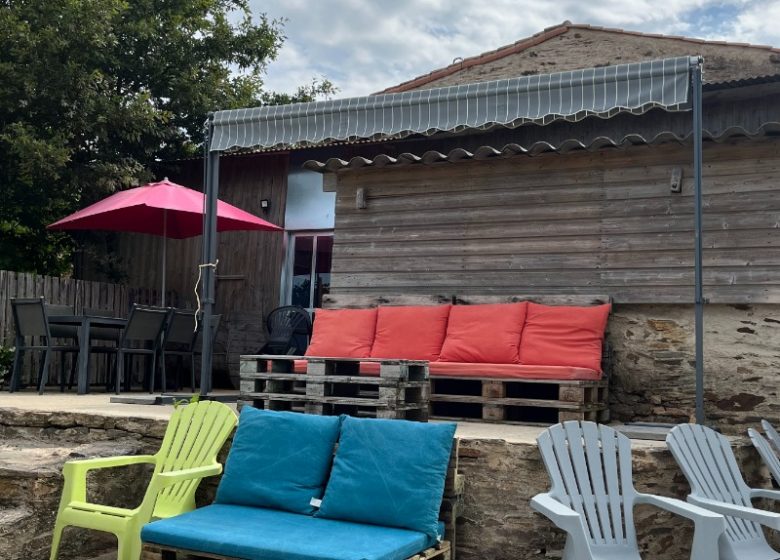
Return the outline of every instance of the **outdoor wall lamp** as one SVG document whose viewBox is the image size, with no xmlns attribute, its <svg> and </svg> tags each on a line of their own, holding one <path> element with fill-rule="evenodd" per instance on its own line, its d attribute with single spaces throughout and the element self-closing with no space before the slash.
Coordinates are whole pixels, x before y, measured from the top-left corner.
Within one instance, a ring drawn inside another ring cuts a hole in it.
<svg viewBox="0 0 780 560">
<path fill-rule="evenodd" d="M 270 208 L 270 200 L 268 199 L 261 199 L 260 204 L 261 210 L 262 208 L 265 212 L 266 211 Z"/>
<path fill-rule="evenodd" d="M 682 193 L 682 169 L 679 167 L 674 167 L 671 172 L 670 185 L 670 189 L 672 193 Z"/>
</svg>

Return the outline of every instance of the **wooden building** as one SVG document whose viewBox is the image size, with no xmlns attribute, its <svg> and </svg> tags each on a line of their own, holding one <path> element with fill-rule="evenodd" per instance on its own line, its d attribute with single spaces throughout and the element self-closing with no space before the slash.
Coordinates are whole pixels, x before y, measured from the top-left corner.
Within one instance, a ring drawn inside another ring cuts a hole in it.
<svg viewBox="0 0 780 560">
<path fill-rule="evenodd" d="M 315 307 L 326 292 L 334 302 L 343 294 L 371 297 L 399 294 L 451 296 L 475 294 L 516 295 L 609 293 L 616 303 L 609 330 L 617 360 L 611 383 L 613 415 L 620 419 L 686 420 L 693 410 L 693 222 L 690 115 L 652 110 L 644 114 L 456 134 L 222 157 L 220 197 L 281 225 L 296 224 L 289 234 L 233 233 L 220 236 L 217 307 L 227 318 L 220 338 L 233 356 L 262 346 L 262 319 L 274 306 L 296 300 Z M 707 398 L 707 415 L 727 426 L 780 415 L 780 400 L 774 387 L 780 363 L 780 179 L 780 53 L 777 49 L 641 34 L 566 23 L 514 44 L 449 66 L 387 90 L 393 92 L 680 55 L 702 54 L 705 60 L 704 241 Z M 133 282 L 154 286 L 157 243 L 139 238 L 123 238 L 119 251 L 133 266 Z M 177 262 L 167 270 L 172 284 L 181 294 L 193 290 L 200 245 L 198 240 L 176 243 Z M 200 161 L 181 165 L 181 183 L 200 185 Z M 298 195 L 316 206 L 312 228 L 299 219 L 310 211 Z M 317 191 L 319 181 L 334 200 Z M 291 194 L 292 183 L 307 183 Z"/>
</svg>

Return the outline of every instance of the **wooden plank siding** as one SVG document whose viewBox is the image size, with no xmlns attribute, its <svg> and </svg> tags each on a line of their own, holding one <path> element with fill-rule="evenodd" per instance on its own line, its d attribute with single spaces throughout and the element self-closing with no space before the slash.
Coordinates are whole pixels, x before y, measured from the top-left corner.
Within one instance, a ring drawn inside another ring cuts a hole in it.
<svg viewBox="0 0 780 560">
<path fill-rule="evenodd" d="M 284 234 L 277 232 L 238 232 L 219 233 L 217 281 L 215 312 L 223 315 L 216 343 L 215 367 L 220 370 L 228 369 L 237 382 L 239 354 L 256 353 L 265 342 L 264 317 L 279 304 L 281 271 L 284 258 Z M 288 165 L 287 154 L 259 155 L 223 156 L 220 161 L 220 199 L 280 226 L 284 226 Z M 178 293 L 184 306 L 195 307 L 195 287 L 201 255 L 201 236 L 183 240 L 168 240 L 167 286 Z M 160 285 L 161 238 L 152 236 L 135 234 L 119 235 L 119 253 L 128 269 L 130 283 L 151 286 Z M 191 161 L 182 163 L 179 173 L 170 173 L 171 180 L 195 189 L 202 189 L 202 161 Z M 261 199 L 269 200 L 269 210 L 261 209 Z"/>
<path fill-rule="evenodd" d="M 693 178 L 690 146 L 675 144 L 600 151 L 391 168 L 342 171 L 336 176 L 337 204 L 331 293 L 335 294 L 426 294 L 446 297 L 457 294 L 560 294 L 609 293 L 617 303 L 681 303 L 693 300 Z M 705 295 L 712 303 L 780 302 L 780 141 L 768 139 L 705 145 L 704 158 L 704 267 Z M 670 178 L 674 167 L 683 168 L 682 193 L 670 192 Z M 365 189 L 367 209 L 356 209 L 357 188 Z"/>
</svg>

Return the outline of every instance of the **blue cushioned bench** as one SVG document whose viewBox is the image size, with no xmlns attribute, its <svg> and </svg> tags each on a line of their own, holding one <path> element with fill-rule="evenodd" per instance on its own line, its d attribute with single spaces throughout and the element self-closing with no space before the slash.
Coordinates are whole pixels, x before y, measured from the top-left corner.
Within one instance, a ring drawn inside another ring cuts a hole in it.
<svg viewBox="0 0 780 560">
<path fill-rule="evenodd" d="M 453 555 L 456 510 L 464 479 L 457 472 L 457 440 L 453 440 L 454 425 L 446 423 L 427 424 L 409 421 L 329 417 L 261 410 L 244 407 L 214 503 L 178 516 L 149 523 L 142 530 L 145 560 L 172 560 L 186 556 L 249 560 L 450 560 Z"/>
</svg>

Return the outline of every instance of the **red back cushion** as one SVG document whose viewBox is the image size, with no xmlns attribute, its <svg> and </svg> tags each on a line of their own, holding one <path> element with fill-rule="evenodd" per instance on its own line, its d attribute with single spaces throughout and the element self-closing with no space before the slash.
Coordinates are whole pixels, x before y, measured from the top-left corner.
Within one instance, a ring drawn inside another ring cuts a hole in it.
<svg viewBox="0 0 780 560">
<path fill-rule="evenodd" d="M 312 338 L 305 354 L 307 356 L 338 357 L 365 358 L 370 356 L 371 349 L 375 333 L 377 313 L 377 309 L 316 309 Z"/>
<path fill-rule="evenodd" d="M 451 305 L 442 305 L 438 306 L 416 306 L 380 307 L 378 313 L 375 339 L 371 352 L 371 358 L 397 358 L 434 361 L 438 359 L 446 332 Z"/>
<path fill-rule="evenodd" d="M 548 365 L 580 367 L 601 371 L 601 361 L 602 343 L 609 313 L 611 308 L 610 304 L 588 307 L 560 306 L 549 306 L 529 303 L 524 330 L 521 337 L 519 357 L 521 363 L 531 365 Z"/>
<path fill-rule="evenodd" d="M 439 361 L 474 363 L 519 363 L 519 346 L 526 316 L 527 302 L 520 303 L 475 305 L 455 305 L 450 313 L 445 340 L 439 357 Z"/>
</svg>

